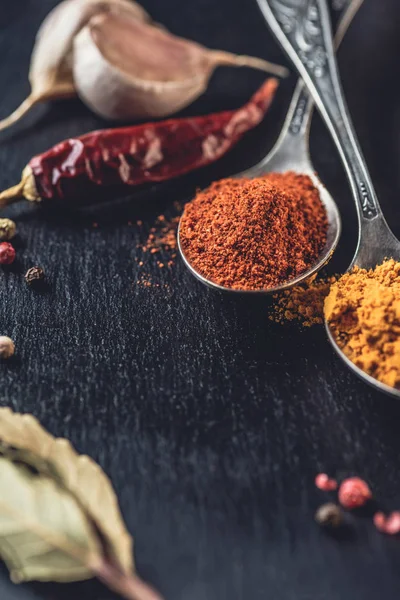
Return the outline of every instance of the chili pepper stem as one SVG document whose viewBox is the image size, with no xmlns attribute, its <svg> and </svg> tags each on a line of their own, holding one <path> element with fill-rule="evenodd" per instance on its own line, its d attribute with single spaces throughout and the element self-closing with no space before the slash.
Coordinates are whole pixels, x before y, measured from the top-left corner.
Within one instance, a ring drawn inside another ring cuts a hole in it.
<svg viewBox="0 0 400 600">
<path fill-rule="evenodd" d="M 237 67 L 246 66 L 265 71 L 283 78 L 288 76 L 289 72 L 287 68 L 256 57 L 244 55 L 237 55 L 223 51 L 216 50 L 212 52 L 212 57 L 218 65 L 222 65 L 239 66 Z"/>
<path fill-rule="evenodd" d="M 16 201 L 19 199 L 24 198 L 28 200 L 36 201 L 40 200 L 36 187 L 34 177 L 31 169 L 28 165 L 23 172 L 21 182 L 14 186 L 0 193 L 0 207 L 3 207 Z"/>
<path fill-rule="evenodd" d="M 13 113 L 4 119 L 0 121 L 0 131 L 1 131 L 13 125 L 29 112 L 29 111 L 34 105 L 40 101 L 40 98 L 31 94 L 30 94 Z"/>
<path fill-rule="evenodd" d="M 20 183 L 0 193 L 0 207 L 2 207 L 12 203 L 23 197 L 23 193 L 24 185 L 22 181 Z"/>
</svg>

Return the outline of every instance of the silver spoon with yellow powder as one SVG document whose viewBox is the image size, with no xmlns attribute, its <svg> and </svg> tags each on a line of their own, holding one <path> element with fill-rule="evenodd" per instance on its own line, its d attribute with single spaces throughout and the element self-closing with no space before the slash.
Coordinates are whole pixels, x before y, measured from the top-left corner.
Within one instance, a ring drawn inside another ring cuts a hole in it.
<svg viewBox="0 0 400 600">
<path fill-rule="evenodd" d="M 356 267 L 344 275 L 331 287 L 330 292 L 325 301 L 325 317 L 329 325 L 328 332 L 342 351 L 352 368 L 356 367 L 364 376 L 370 377 L 373 384 L 377 380 L 389 388 L 384 390 L 392 393 L 394 388 L 400 391 L 400 262 L 390 259 L 373 269 L 367 270 Z"/>
<path fill-rule="evenodd" d="M 400 260 L 400 243 L 391 231 L 385 220 L 354 130 L 344 99 L 334 54 L 327 0 L 257 0 L 261 10 L 275 35 L 293 62 L 314 100 L 337 146 L 350 183 L 357 210 L 359 227 L 358 245 L 349 269 L 374 269 L 388 259 L 394 259 L 394 264 Z M 334 330 L 330 328 L 329 321 L 333 314 L 330 310 L 332 297 L 327 302 L 325 321 L 329 338 L 337 353 L 357 375 L 381 391 L 400 397 L 400 390 L 371 376 L 354 363 L 341 349 L 346 347 L 342 339 L 339 343 Z M 389 352 L 395 352 L 394 360 L 400 362 L 400 356 L 393 345 Z M 345 335 L 352 332 L 351 326 Z M 343 287 L 341 292 L 345 293 L 347 288 Z"/>
</svg>

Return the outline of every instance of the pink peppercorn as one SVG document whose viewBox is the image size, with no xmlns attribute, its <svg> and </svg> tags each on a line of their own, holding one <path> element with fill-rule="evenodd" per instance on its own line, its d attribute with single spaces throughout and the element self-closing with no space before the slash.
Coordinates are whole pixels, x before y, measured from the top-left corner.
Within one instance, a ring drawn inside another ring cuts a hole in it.
<svg viewBox="0 0 400 600">
<path fill-rule="evenodd" d="M 386 531 L 386 516 L 381 512 L 376 512 L 373 518 L 373 521 L 375 526 L 379 531 L 384 532 Z"/>
<path fill-rule="evenodd" d="M 323 473 L 321 473 L 316 476 L 315 480 L 315 484 L 317 488 L 323 491 L 331 491 L 336 490 L 337 486 L 337 484 L 336 480 L 329 478 L 327 474 Z"/>
<path fill-rule="evenodd" d="M 11 244 L 7 242 L 4 242 L 0 243 L 0 264 L 7 265 L 13 263 L 15 259 L 16 254 L 15 250 Z"/>
<path fill-rule="evenodd" d="M 383 512 L 378 512 L 375 514 L 373 519 L 375 527 L 380 531 L 389 535 L 395 535 L 400 533 L 400 512 L 394 510 L 390 515 L 386 517 Z"/>
<path fill-rule="evenodd" d="M 340 503 L 344 508 L 351 509 L 364 506 L 372 497 L 372 493 L 367 483 L 358 477 L 352 477 L 354 478 L 349 478 L 343 481 L 339 488 L 338 497 Z"/>
</svg>

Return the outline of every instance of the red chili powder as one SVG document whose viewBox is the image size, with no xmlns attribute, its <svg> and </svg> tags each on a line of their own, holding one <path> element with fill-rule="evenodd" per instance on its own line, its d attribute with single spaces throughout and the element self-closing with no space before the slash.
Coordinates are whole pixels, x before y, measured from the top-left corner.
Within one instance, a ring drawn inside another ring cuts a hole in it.
<svg viewBox="0 0 400 600">
<path fill-rule="evenodd" d="M 198 272 L 215 283 L 228 288 L 250 290 L 273 288 L 300 275 L 314 264 L 325 244 L 327 232 L 327 216 L 318 191 L 308 176 L 289 172 L 285 173 L 271 173 L 256 179 L 225 179 L 212 184 L 209 188 L 198 193 L 194 200 L 186 205 L 180 225 L 180 240 L 185 256 Z"/>
<path fill-rule="evenodd" d="M 157 279 L 157 271 L 161 271 L 173 267 L 177 254 L 177 239 L 176 234 L 180 217 L 179 215 L 171 216 L 166 216 L 162 214 L 159 215 L 150 229 L 146 241 L 136 246 L 143 253 L 136 258 L 137 263 L 140 268 L 135 285 L 140 287 L 169 289 L 169 285 L 163 282 L 161 278 Z M 176 201 L 174 204 L 174 211 L 182 212 L 182 205 Z M 136 221 L 139 228 L 143 225 L 142 221 Z"/>
</svg>

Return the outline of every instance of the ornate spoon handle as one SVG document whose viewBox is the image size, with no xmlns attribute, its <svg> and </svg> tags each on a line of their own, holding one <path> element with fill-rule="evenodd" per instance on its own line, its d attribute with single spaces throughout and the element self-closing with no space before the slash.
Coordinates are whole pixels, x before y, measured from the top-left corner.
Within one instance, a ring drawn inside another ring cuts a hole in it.
<svg viewBox="0 0 400 600">
<path fill-rule="evenodd" d="M 285 123 L 286 127 L 292 136 L 308 136 L 314 105 L 313 101 L 306 86 L 300 77 L 296 86 L 288 112 Z M 333 31 L 335 31 L 334 42 L 335 49 L 339 47 L 348 28 L 355 15 L 362 4 L 364 0 L 332 0 L 329 3 L 331 10 L 330 12 L 333 26 Z"/>
<path fill-rule="evenodd" d="M 298 70 L 332 134 L 346 169 L 356 203 L 360 227 L 360 240 L 364 229 L 369 229 L 368 224 L 377 218 L 383 219 L 379 203 L 346 108 L 340 83 L 334 53 L 328 8 L 326 0 L 257 0 L 266 20 Z"/>
</svg>

